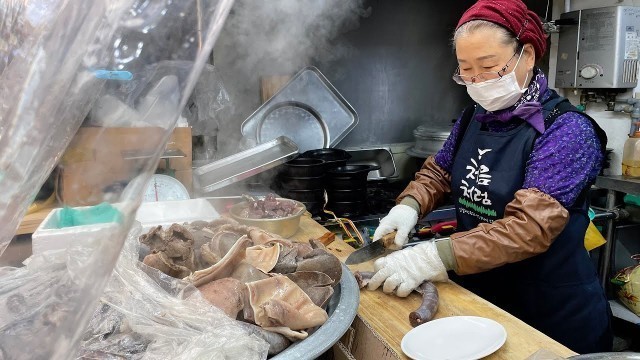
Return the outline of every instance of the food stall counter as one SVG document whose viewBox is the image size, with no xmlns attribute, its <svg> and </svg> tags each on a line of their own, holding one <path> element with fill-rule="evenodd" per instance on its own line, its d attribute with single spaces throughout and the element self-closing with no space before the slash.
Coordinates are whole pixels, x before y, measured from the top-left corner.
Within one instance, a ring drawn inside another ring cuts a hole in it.
<svg viewBox="0 0 640 360">
<path fill-rule="evenodd" d="M 387 295 L 380 290 L 370 291 L 365 288 L 361 290 L 358 314 L 351 327 L 339 342 L 333 347 L 335 359 L 409 359 L 400 348 L 403 336 L 412 329 L 409 320 L 409 314 L 420 306 L 421 296 L 415 292 L 406 298 L 400 298 L 394 295 Z M 494 320 L 506 328 L 507 336 L 505 344 L 485 359 L 525 359 L 541 349 L 549 351 L 561 357 L 569 357 L 577 354 L 576 353 L 503 310 L 451 281 L 444 283 L 436 283 L 439 294 L 439 307 L 434 319 L 455 316 L 478 316 Z M 298 232 L 292 238 L 301 241 L 306 241 L 310 238 L 319 238 L 329 231 L 309 217 L 303 215 Z M 328 249 L 343 262 L 354 249 L 339 238 L 328 245 Z M 348 267 L 353 271 L 373 271 L 373 261 Z"/>
</svg>

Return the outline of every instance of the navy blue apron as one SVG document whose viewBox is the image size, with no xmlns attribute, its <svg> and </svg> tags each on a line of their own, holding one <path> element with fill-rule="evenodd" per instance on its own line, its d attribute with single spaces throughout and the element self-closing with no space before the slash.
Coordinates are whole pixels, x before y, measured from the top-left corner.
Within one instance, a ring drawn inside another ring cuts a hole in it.
<svg viewBox="0 0 640 360">
<path fill-rule="evenodd" d="M 584 236 L 589 223 L 588 212 L 588 194 L 589 184 L 572 206 L 567 209 L 570 215 L 568 224 L 546 252 L 519 262 L 502 266 L 479 274 L 460 276 L 453 274 L 452 279 L 578 353 L 586 353 L 610 351 L 612 347 L 611 312 L 604 291 L 600 285 L 596 271 L 584 247 Z M 490 223 L 503 217 L 505 206 L 514 199 L 514 193 L 523 187 L 526 164 L 538 134 L 536 130 L 526 122 L 508 132 L 498 133 L 483 130 L 481 122 L 471 120 L 474 114 L 485 110 L 476 105 L 475 111 L 466 111 L 462 121 L 463 135 L 459 139 L 452 169 L 452 194 L 456 209 L 459 232 L 469 230 L 481 223 Z M 543 105 L 547 128 L 560 115 L 569 111 L 579 111 L 554 91 L 551 96 Z M 590 119 L 600 138 L 603 150 L 606 145 L 606 134 Z"/>
</svg>

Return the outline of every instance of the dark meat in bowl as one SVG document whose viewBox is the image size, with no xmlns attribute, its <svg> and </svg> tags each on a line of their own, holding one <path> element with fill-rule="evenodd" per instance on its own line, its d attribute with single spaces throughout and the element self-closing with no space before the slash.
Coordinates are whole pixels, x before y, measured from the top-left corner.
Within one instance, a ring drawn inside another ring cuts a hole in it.
<svg viewBox="0 0 640 360">
<path fill-rule="evenodd" d="M 251 199 L 247 202 L 247 206 L 243 209 L 242 209 L 238 215 L 244 218 L 251 219 L 274 219 L 292 216 L 297 214 L 302 210 L 294 201 L 279 199 L 273 194 L 269 194 L 263 199 Z"/>
</svg>

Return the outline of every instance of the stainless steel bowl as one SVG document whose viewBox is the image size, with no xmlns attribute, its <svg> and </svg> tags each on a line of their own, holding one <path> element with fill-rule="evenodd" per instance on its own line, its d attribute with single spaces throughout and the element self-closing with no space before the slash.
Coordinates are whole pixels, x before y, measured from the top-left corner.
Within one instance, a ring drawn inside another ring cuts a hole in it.
<svg viewBox="0 0 640 360">
<path fill-rule="evenodd" d="M 293 215 L 286 217 L 271 219 L 252 219 L 241 216 L 241 212 L 249 205 L 246 201 L 241 202 L 234 205 L 229 209 L 230 214 L 234 219 L 242 224 L 257 227 L 267 231 L 281 236 L 287 238 L 293 235 L 298 231 L 301 217 L 307 209 L 303 203 L 291 199 L 281 198 L 276 198 L 277 200 L 292 201 L 301 209 Z"/>
<path fill-rule="evenodd" d="M 284 360 L 315 359 L 331 348 L 347 331 L 351 325 L 357 314 L 360 296 L 360 291 L 356 279 L 346 265 L 342 264 L 342 277 L 338 285 L 334 289 L 335 291 L 328 304 L 326 309 L 329 316 L 328 320 L 304 340 L 294 343 L 282 352 L 274 356 L 271 360 Z"/>
</svg>

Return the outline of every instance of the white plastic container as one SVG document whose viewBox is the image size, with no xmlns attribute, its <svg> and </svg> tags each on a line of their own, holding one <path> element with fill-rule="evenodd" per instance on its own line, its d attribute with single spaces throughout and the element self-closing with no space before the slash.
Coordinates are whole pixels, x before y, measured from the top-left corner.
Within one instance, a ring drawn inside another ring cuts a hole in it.
<svg viewBox="0 0 640 360">
<path fill-rule="evenodd" d="M 209 221 L 221 217 L 210 202 L 202 198 L 174 201 L 143 202 L 136 213 L 136 220 L 141 223 L 143 231 L 146 231 L 152 227 L 159 225 L 167 227 L 174 223 L 178 224 L 200 220 Z"/>
<path fill-rule="evenodd" d="M 220 216 L 213 206 L 205 199 L 192 199 L 188 200 L 151 202 L 142 203 L 136 214 L 136 220 L 140 222 L 144 232 L 155 226 L 160 225 L 167 227 L 174 223 L 181 223 L 199 220 L 210 221 Z M 59 250 L 64 249 L 74 242 L 92 238 L 92 234 L 107 231 L 117 231 L 119 224 L 107 223 L 59 228 L 59 216 L 61 209 L 53 209 L 32 235 L 32 253 L 36 254 L 49 250 Z M 75 209 L 84 209 L 90 207 L 79 207 Z"/>
<path fill-rule="evenodd" d="M 35 254 L 50 250 L 59 250 L 67 248 L 71 244 L 100 237 L 105 238 L 104 232 L 113 232 L 114 236 L 118 231 L 121 224 L 113 223 L 105 223 L 59 228 L 61 208 L 52 210 L 32 235 L 32 253 Z M 85 209 L 90 207 L 79 207 L 76 209 Z"/>
</svg>

